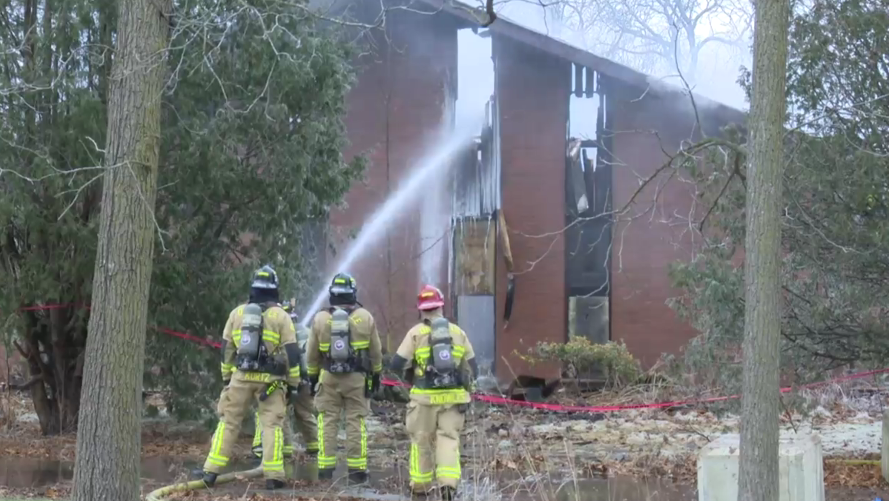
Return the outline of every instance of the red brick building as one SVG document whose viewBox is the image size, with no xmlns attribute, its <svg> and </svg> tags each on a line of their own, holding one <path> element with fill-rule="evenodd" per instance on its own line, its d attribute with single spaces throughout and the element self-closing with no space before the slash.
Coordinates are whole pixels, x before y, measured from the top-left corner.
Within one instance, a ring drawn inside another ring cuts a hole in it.
<svg viewBox="0 0 889 501">
<path fill-rule="evenodd" d="M 468 331 L 481 358 L 493 361 L 496 378 L 504 382 L 519 374 L 556 375 L 553 367 L 531 366 L 520 357 L 538 341 L 565 341 L 570 332 L 600 341 L 621 339 L 648 366 L 664 352 L 677 352 L 694 334 L 692 328 L 678 319 L 664 301 L 673 295 L 667 275 L 667 264 L 690 256 L 694 232 L 666 216 L 690 213 L 693 193 L 679 171 L 659 178 L 635 195 L 635 202 L 622 212 L 644 179 L 655 174 L 682 142 L 692 140 L 696 114 L 709 136 L 728 122 L 740 122 L 741 112 L 697 97 L 697 114 L 688 96 L 628 68 L 499 18 L 490 26 L 496 83 L 488 123 L 476 144 L 453 164 L 446 180 L 421 189 L 418 199 L 352 267 L 361 287 L 361 301 L 377 317 L 387 350 L 394 351 L 407 329 L 416 321 L 415 303 L 426 253 L 433 251 L 440 273 L 436 284 L 449 296 L 448 313 Z M 347 124 L 351 145 L 347 155 L 366 153 L 370 160 L 364 184 L 356 184 L 347 197 L 348 208 L 331 215 L 328 235 L 340 247 L 349 245 L 344 235 L 358 231 L 369 215 L 384 202 L 428 149 L 423 139 L 443 123 L 452 123 L 457 90 L 457 30 L 476 27 L 472 15 L 434 0 L 413 1 L 413 10 L 426 5 L 429 16 L 399 9 L 386 13 L 385 34 L 375 32 L 373 50 L 359 59 L 359 81 L 350 94 Z M 597 138 L 579 143 L 568 138 L 570 94 L 599 100 Z M 511 315 L 506 323 L 508 277 L 504 233 L 508 236 L 513 265 Z M 444 232 L 439 238 L 420 231 L 422 217 L 444 220 Z M 362 2 L 352 13 L 369 21 L 381 13 L 368 10 L 380 2 Z M 431 197 L 444 194 L 445 203 L 430 204 Z"/>
</svg>

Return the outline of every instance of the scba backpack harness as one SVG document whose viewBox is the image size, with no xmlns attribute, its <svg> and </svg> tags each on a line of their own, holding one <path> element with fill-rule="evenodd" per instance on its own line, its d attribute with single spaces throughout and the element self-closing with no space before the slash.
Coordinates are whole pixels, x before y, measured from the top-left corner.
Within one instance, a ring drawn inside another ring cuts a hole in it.
<svg viewBox="0 0 889 501">
<path fill-rule="evenodd" d="M 428 387 L 432 389 L 447 389 L 461 387 L 462 383 L 458 367 L 458 358 L 455 353 L 457 350 L 453 343 L 450 321 L 443 317 L 439 317 L 432 320 L 424 320 L 425 324 L 431 329 L 429 342 L 430 346 L 430 356 L 427 362 L 425 370 Z"/>
<path fill-rule="evenodd" d="M 350 312 L 340 308 L 333 307 L 331 314 L 331 324 L 330 345 L 328 357 L 329 361 L 328 372 L 336 374 L 341 374 L 355 372 L 357 367 L 356 360 L 356 355 L 351 344 L 351 335 Z"/>
<path fill-rule="evenodd" d="M 274 375 L 283 375 L 287 369 L 274 360 L 270 355 L 264 342 L 264 312 L 273 305 L 269 303 L 261 305 L 254 303 L 249 303 L 243 307 L 240 339 L 237 347 L 236 368 L 244 373 L 266 373 Z"/>
</svg>

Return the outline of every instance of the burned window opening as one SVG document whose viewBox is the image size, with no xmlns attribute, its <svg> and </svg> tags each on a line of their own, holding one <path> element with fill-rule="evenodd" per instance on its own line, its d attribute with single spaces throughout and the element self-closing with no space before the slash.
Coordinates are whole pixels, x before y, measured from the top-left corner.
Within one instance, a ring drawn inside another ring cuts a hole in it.
<svg viewBox="0 0 889 501">
<path fill-rule="evenodd" d="M 489 217 L 499 208 L 500 196 L 499 156 L 497 141 L 497 112 L 494 91 L 495 74 L 491 39 L 486 31 L 477 32 L 471 29 L 462 29 L 457 32 L 458 60 L 456 115 L 456 127 L 460 128 L 467 120 L 471 120 L 483 109 L 485 113 L 485 123 L 474 144 L 470 146 L 455 170 L 453 210 L 454 218 L 473 217 Z"/>
<path fill-rule="evenodd" d="M 492 98 L 494 91 L 494 62 L 492 56 L 492 41 L 487 30 L 460 29 L 457 33 L 457 81 L 456 104 L 456 124 L 458 128 L 468 121 L 473 120 Z"/>
<path fill-rule="evenodd" d="M 610 340 L 610 284 L 613 212 L 611 163 L 608 155 L 611 140 L 606 131 L 606 97 L 600 88 L 599 75 L 591 69 L 572 65 L 572 92 L 570 96 L 570 112 L 566 158 L 566 270 L 568 336 L 584 336 L 594 342 L 601 343 Z"/>
<path fill-rule="evenodd" d="M 456 160 L 453 177 L 454 188 L 453 193 L 453 216 L 455 220 L 467 217 L 490 218 L 500 206 L 500 187 L 499 164 L 497 160 L 496 124 L 496 111 L 495 100 L 487 102 L 485 124 L 477 137 Z"/>
<path fill-rule="evenodd" d="M 463 29 L 457 32 L 457 50 L 458 70 L 457 75 L 456 128 L 464 127 L 483 109 L 485 116 L 484 124 L 475 139 L 456 160 L 453 171 L 453 196 L 449 268 L 451 304 L 454 318 L 467 332 L 475 348 L 480 370 L 485 374 L 493 372 L 496 338 L 495 292 L 496 220 L 495 215 L 501 204 L 500 180 L 499 128 L 495 81 L 494 61 L 492 57 L 492 41 L 487 31 Z"/>
</svg>

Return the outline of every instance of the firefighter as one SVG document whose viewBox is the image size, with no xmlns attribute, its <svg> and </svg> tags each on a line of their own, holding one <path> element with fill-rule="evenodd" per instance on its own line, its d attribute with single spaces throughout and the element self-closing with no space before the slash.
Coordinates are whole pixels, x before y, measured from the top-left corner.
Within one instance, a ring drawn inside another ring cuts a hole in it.
<svg viewBox="0 0 889 501">
<path fill-rule="evenodd" d="M 254 399 L 258 402 L 264 442 L 262 464 L 267 489 L 276 489 L 284 486 L 283 443 L 283 426 L 287 397 L 295 397 L 301 376 L 300 353 L 291 319 L 278 303 L 278 276 L 270 266 L 264 266 L 254 273 L 248 303 L 237 307 L 231 311 L 223 332 L 221 369 L 225 387 L 218 406 L 221 416 L 209 453 L 203 468 L 203 481 L 209 488 L 215 484 L 218 473 L 228 464 L 231 451 L 236 440 L 245 414 L 251 409 Z"/>
<path fill-rule="evenodd" d="M 391 362 L 391 368 L 397 375 L 412 367 L 408 377 L 413 382 L 406 417 L 406 428 L 411 440 L 409 469 L 411 490 L 415 495 L 426 495 L 432 492 L 434 478 L 443 499 L 453 499 L 461 477 L 460 452 L 460 434 L 464 426 L 464 411 L 471 398 L 472 383 L 478 370 L 472 346 L 465 332 L 455 324 L 448 321 L 443 315 L 444 300 L 441 291 L 435 287 L 427 285 L 420 290 L 417 307 L 420 311 L 420 322 L 409 330 Z"/>
<path fill-rule="evenodd" d="M 293 401 L 292 406 L 296 420 L 296 426 L 303 439 L 306 453 L 310 455 L 316 455 L 318 451 L 317 424 L 311 390 L 307 381 L 300 387 L 298 397 Z M 302 354 L 301 364 L 304 368 L 306 362 L 305 348 L 309 335 L 307 327 L 299 325 L 298 316 L 292 304 L 284 304 L 284 310 L 288 312 L 296 330 L 297 341 Z M 285 458 L 293 456 L 293 433 L 289 416 L 284 419 L 284 446 L 283 453 Z M 261 426 L 258 411 L 255 417 L 256 425 L 252 450 L 257 459 L 262 456 Z"/>
<path fill-rule="evenodd" d="M 367 482 L 367 434 L 365 420 L 370 411 L 369 396 L 379 388 L 382 361 L 381 342 L 373 316 L 358 303 L 356 280 L 347 273 L 338 273 L 329 287 L 329 308 L 319 311 L 314 317 L 307 345 L 307 367 L 312 387 L 317 388 L 314 402 L 318 413 L 317 419 L 319 443 L 318 462 L 319 480 L 331 480 L 337 464 L 337 439 L 341 411 L 345 411 L 346 449 L 349 481 L 353 483 Z"/>
</svg>

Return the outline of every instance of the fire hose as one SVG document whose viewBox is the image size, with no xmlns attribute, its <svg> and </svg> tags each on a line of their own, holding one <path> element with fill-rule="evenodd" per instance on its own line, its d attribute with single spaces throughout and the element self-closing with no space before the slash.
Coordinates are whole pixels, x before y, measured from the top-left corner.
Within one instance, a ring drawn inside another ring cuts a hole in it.
<svg viewBox="0 0 889 501">
<path fill-rule="evenodd" d="M 155 490 L 149 493 L 146 497 L 146 501 L 160 501 L 171 494 L 207 488 L 202 479 L 192 481 L 168 485 Z M 258 467 L 253 469 L 237 472 L 232 472 L 218 476 L 214 485 L 231 482 L 235 480 L 242 480 L 262 477 L 263 473 L 262 467 Z"/>
</svg>

